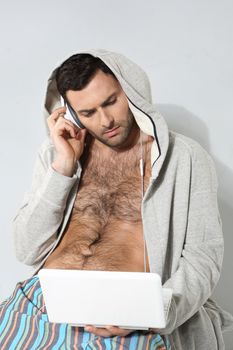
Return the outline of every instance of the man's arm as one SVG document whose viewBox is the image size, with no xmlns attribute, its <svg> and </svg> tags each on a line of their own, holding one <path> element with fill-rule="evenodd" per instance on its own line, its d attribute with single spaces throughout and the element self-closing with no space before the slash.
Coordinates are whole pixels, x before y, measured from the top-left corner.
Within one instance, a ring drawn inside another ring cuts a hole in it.
<svg viewBox="0 0 233 350">
<path fill-rule="evenodd" d="M 31 190 L 25 194 L 23 202 L 17 214 L 13 220 L 13 231 L 15 250 L 17 258 L 22 262 L 29 265 L 35 265 L 41 262 L 52 247 L 57 237 L 57 231 L 63 219 L 68 196 L 72 187 L 81 173 L 81 165 L 79 161 L 84 149 L 86 130 L 82 130 L 63 117 L 66 112 L 66 107 L 61 107 L 54 110 L 47 119 L 50 134 L 50 138 L 42 145 L 39 151 L 34 168 Z"/>
<path fill-rule="evenodd" d="M 77 180 L 79 172 L 79 166 L 72 177 L 61 174 L 52 167 L 54 159 L 54 147 L 48 138 L 41 146 L 38 153 L 34 167 L 31 187 L 30 191 L 26 192 L 20 207 L 16 215 L 13 219 L 13 234 L 15 250 L 16 255 L 19 261 L 29 265 L 33 265 L 40 262 L 52 247 L 57 237 L 57 231 L 63 219 L 65 209 L 68 196 L 72 187 Z"/>
<path fill-rule="evenodd" d="M 213 160 L 205 150 L 199 145 L 193 149 L 191 179 L 191 184 L 189 198 L 189 206 L 188 223 L 186 233 L 186 237 L 182 253 L 177 270 L 173 272 L 170 278 L 164 283 L 163 287 L 173 289 L 173 295 L 171 300 L 168 299 L 165 304 L 165 309 L 167 312 L 167 324 L 165 328 L 158 331 L 162 334 L 168 334 L 195 314 L 211 295 L 219 279 L 223 259 L 224 245 L 222 230 L 222 224 L 218 208 L 217 195 L 217 191 L 218 185 L 216 172 Z"/>
</svg>

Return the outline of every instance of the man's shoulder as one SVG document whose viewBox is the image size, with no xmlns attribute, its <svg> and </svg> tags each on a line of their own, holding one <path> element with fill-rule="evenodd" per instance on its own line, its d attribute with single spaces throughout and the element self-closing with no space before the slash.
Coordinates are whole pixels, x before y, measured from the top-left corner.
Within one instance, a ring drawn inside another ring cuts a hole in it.
<svg viewBox="0 0 233 350">
<path fill-rule="evenodd" d="M 218 182 L 215 162 L 212 156 L 200 143 L 192 138 L 176 132 L 170 130 L 170 146 L 172 150 L 173 155 L 175 155 L 175 159 L 179 162 L 185 167 L 187 165 L 193 174 L 193 188 L 197 191 L 206 191 L 206 189 L 211 189 L 211 191 L 215 192 L 218 186 Z"/>
<path fill-rule="evenodd" d="M 192 138 L 183 134 L 177 132 L 173 130 L 169 130 L 170 144 L 173 149 L 173 151 L 180 154 L 181 155 L 186 155 L 190 156 L 193 160 L 197 160 L 199 158 L 205 158 L 211 160 L 209 159 L 213 160 L 210 154 L 199 142 Z"/>
</svg>

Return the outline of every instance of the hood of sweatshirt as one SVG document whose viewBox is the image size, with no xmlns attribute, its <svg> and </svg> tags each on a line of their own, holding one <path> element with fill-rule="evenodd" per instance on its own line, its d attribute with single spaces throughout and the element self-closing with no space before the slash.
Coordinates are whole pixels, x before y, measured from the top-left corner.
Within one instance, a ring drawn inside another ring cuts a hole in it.
<svg viewBox="0 0 233 350">
<path fill-rule="evenodd" d="M 100 58 L 112 71 L 114 73 L 126 95 L 128 100 L 129 106 L 140 129 L 145 133 L 153 137 L 154 141 L 152 145 L 151 152 L 152 179 L 158 176 L 167 152 L 169 143 L 169 132 L 167 124 L 164 118 L 156 109 L 154 104 L 152 103 L 151 88 L 150 82 L 148 76 L 142 68 L 134 62 L 122 54 L 103 49 L 90 49 L 77 52 L 78 53 L 87 53 Z M 57 70 L 61 63 L 55 67 L 48 78 L 44 102 L 44 112 L 43 112 L 47 135 L 49 135 L 49 131 L 46 119 L 55 109 L 62 106 L 60 93 L 58 92 L 55 78 Z"/>
</svg>

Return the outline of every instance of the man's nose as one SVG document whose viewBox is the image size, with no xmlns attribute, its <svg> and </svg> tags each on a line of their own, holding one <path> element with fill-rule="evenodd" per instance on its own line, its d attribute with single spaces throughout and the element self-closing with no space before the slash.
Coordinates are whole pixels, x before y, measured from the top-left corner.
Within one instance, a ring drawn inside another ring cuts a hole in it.
<svg viewBox="0 0 233 350">
<path fill-rule="evenodd" d="M 102 110 L 98 113 L 100 113 L 100 120 L 101 126 L 105 128 L 110 129 L 114 126 L 114 119 L 110 114 L 105 112 L 105 111 Z"/>
</svg>

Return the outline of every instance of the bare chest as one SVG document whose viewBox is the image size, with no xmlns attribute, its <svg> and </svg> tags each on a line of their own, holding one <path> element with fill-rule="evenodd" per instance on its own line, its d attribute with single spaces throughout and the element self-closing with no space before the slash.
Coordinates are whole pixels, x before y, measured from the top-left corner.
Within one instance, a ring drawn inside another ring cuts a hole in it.
<svg viewBox="0 0 233 350">
<path fill-rule="evenodd" d="M 63 265 L 73 268 L 137 271 L 143 271 L 143 237 L 141 215 L 142 187 L 146 191 L 151 174 L 149 162 L 145 162 L 144 176 L 143 180 L 140 174 L 139 157 L 134 156 L 120 161 L 114 159 L 107 162 L 99 162 L 93 158 L 85 164 L 83 171 L 71 216 L 60 244 L 55 252 L 55 257 L 59 258 L 60 264 L 63 260 Z M 149 271 L 148 259 L 147 264 Z"/>
<path fill-rule="evenodd" d="M 140 175 L 139 164 L 133 164 L 126 164 L 117 166 L 117 164 L 112 165 L 110 169 L 106 169 L 106 165 L 102 169 L 93 167 L 87 168 L 81 181 L 80 187 L 76 197 L 73 214 L 77 216 L 82 216 L 82 218 L 94 218 L 100 229 L 113 220 L 126 220 L 134 223 L 140 220 L 140 210 L 142 195 L 142 186 L 147 187 L 149 179 L 149 174 L 142 179 Z"/>
</svg>

